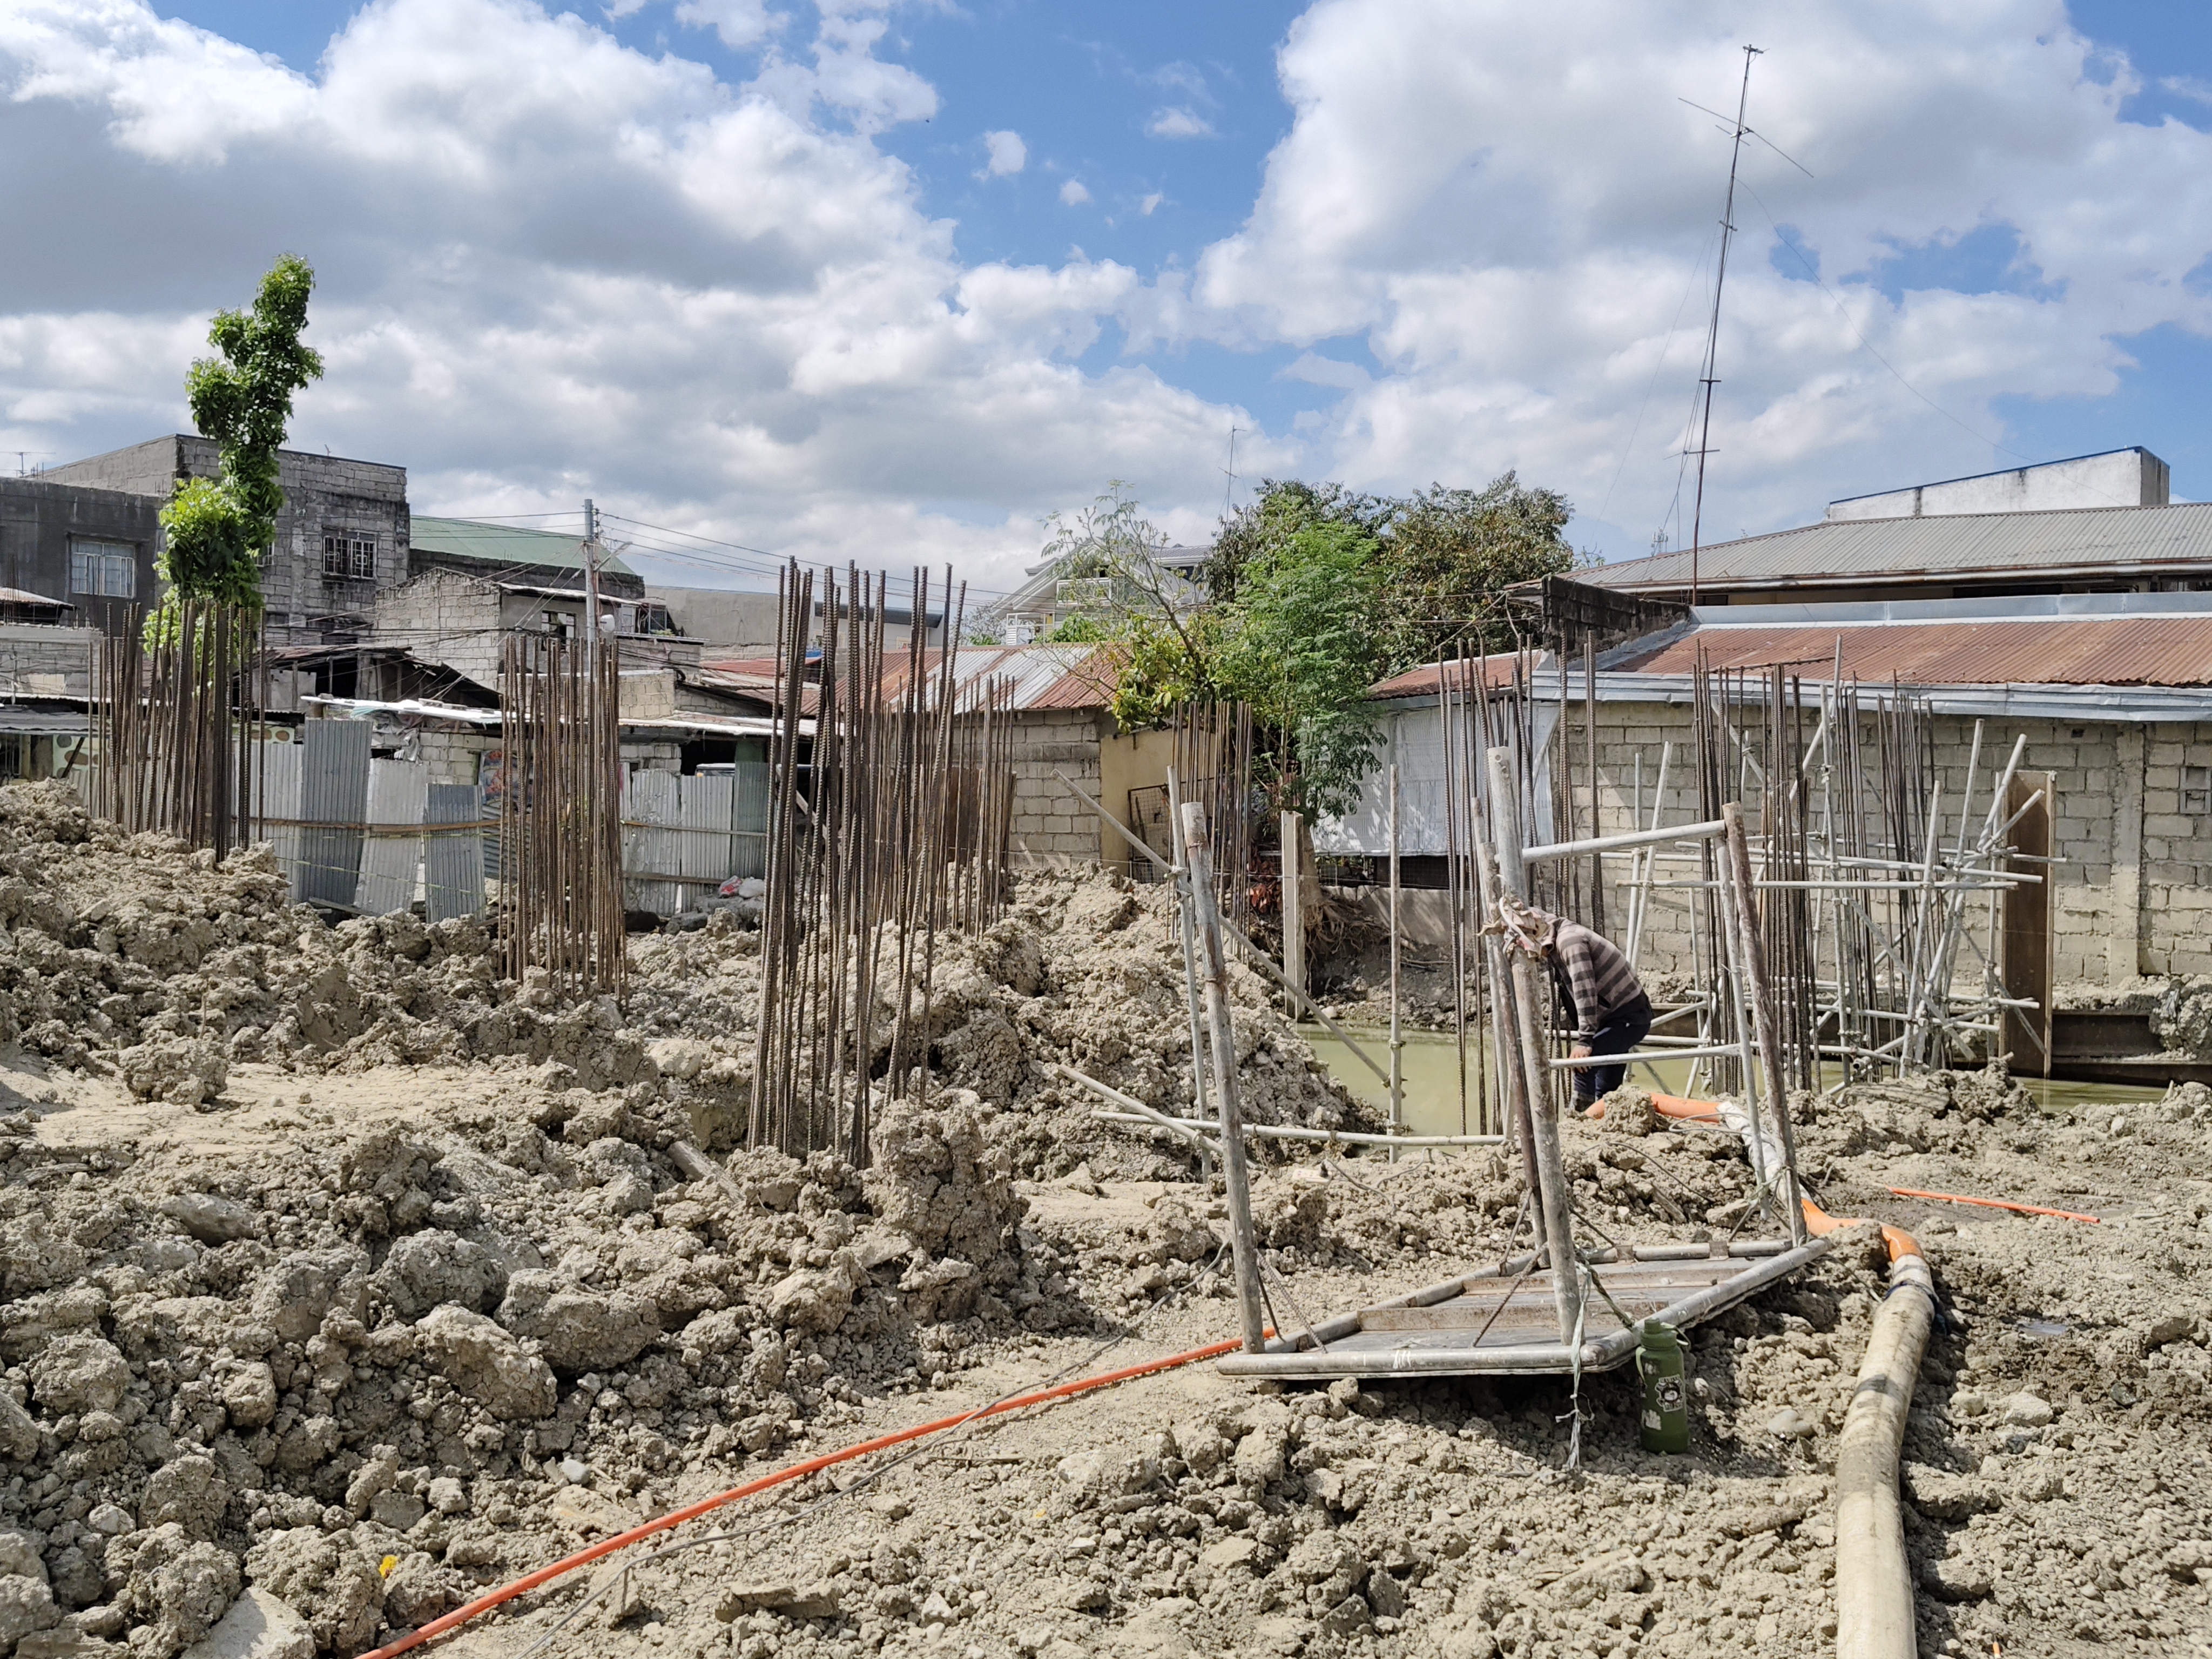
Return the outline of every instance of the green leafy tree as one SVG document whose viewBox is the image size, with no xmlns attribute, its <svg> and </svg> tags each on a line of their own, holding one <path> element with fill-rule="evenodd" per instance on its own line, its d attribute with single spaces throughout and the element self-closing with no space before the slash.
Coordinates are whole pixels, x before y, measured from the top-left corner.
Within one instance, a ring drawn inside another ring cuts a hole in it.
<svg viewBox="0 0 2212 1659">
<path fill-rule="evenodd" d="M 1204 577 L 1210 597 L 1218 605 L 1236 599 L 1247 567 L 1261 555 L 1277 549 L 1300 530 L 1321 524 L 1342 524 L 1376 536 L 1387 524 L 1398 504 L 1382 497 L 1350 491 L 1334 483 L 1264 480 L 1252 501 L 1224 516 Z"/>
<path fill-rule="evenodd" d="M 1059 644 L 1086 644 L 1108 642 L 1121 637 L 1121 630 L 1112 620 L 1079 612 L 1064 618 L 1043 637 L 1042 642 Z"/>
<path fill-rule="evenodd" d="M 1382 587 L 1386 611 L 1380 620 L 1389 672 L 1437 660 L 1463 642 L 1471 652 L 1511 645 L 1512 632 L 1504 611 L 1504 591 L 1508 585 L 1573 568 L 1576 555 L 1563 536 L 1572 507 L 1558 491 L 1522 485 L 1510 470 L 1480 491 L 1432 484 L 1428 490 L 1393 504 L 1382 544 L 1388 578 Z"/>
<path fill-rule="evenodd" d="M 1377 629 L 1386 572 L 1376 537 L 1353 521 L 1326 520 L 1307 524 L 1246 562 L 1240 574 L 1237 594 L 1226 609 L 1214 678 L 1231 695 L 1251 705 L 1256 720 L 1276 736 L 1275 783 L 1279 805 L 1313 817 L 1347 810 L 1372 762 L 1376 729 L 1366 692 L 1382 670 L 1382 640 Z"/>
<path fill-rule="evenodd" d="M 196 428 L 219 446 L 220 477 L 182 481 L 160 514 L 165 534 L 160 569 L 176 598 L 214 599 L 257 607 L 260 602 L 258 559 L 272 541 L 283 497 L 278 481 L 278 452 L 286 437 L 294 393 L 323 374 L 318 353 L 301 343 L 314 278 L 306 261 L 288 253 L 264 276 L 249 313 L 227 309 L 214 317 L 208 338 L 222 356 L 196 360 L 188 371 L 185 387 Z"/>
</svg>

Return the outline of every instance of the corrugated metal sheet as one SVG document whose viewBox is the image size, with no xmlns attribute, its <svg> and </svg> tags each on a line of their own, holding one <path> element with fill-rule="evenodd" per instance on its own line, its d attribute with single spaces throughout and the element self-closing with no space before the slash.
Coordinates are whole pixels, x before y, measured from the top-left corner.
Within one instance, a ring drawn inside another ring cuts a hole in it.
<svg viewBox="0 0 2212 1659">
<path fill-rule="evenodd" d="M 361 827 L 366 821 L 372 728 L 368 721 L 317 720 L 302 725 L 299 817 L 304 824 L 342 827 L 301 829 L 295 885 L 301 900 L 345 908 L 354 905 L 360 875 L 363 836 Z"/>
<path fill-rule="evenodd" d="M 483 907 L 485 896 L 483 840 L 478 826 L 483 816 L 482 787 L 477 784 L 433 783 L 428 786 L 424 814 L 423 861 L 426 920 L 431 923 L 477 915 Z M 462 826 L 441 832 L 440 825 Z"/>
<path fill-rule="evenodd" d="M 2146 573 L 2199 571 L 2212 574 L 2212 502 L 2167 506 L 1954 515 L 1827 523 L 1703 547 L 1697 558 L 1698 582 L 1717 587 L 1812 582 L 1845 585 L 1869 578 L 2025 570 L 2044 574 L 2121 567 Z M 1577 580 L 1632 590 L 1680 591 L 1690 584 L 1691 556 L 1686 550 L 1576 572 Z"/>
<path fill-rule="evenodd" d="M 362 915 L 381 915 L 405 910 L 412 905 L 422 873 L 423 843 L 420 827 L 425 823 L 430 772 L 426 762 L 374 758 L 369 768 L 366 821 L 369 827 L 362 854 L 355 905 Z"/>
<path fill-rule="evenodd" d="M 1119 651 L 1110 645 L 1036 645 L 964 647 L 958 652 L 954 670 L 955 684 L 962 694 L 990 678 L 1012 679 L 1016 710 L 1103 708 L 1110 699 L 1119 673 Z M 908 666 L 903 658 L 885 670 L 885 696 L 895 696 L 903 686 Z M 942 658 L 941 651 L 924 653 L 924 673 L 934 674 Z"/>
<path fill-rule="evenodd" d="M 1437 696 L 1447 678 L 1455 689 L 1465 684 L 1470 677 L 1468 669 L 1479 673 L 1480 683 L 1491 686 L 1510 684 L 1516 657 L 1509 653 L 1468 659 L 1465 665 L 1455 661 L 1420 665 L 1376 684 L 1370 690 L 1370 696 L 1382 700 Z"/>
<path fill-rule="evenodd" d="M 2212 617 L 2125 617 L 1913 623 L 1887 623 L 1784 627 L 1727 625 L 1698 627 L 1639 654 L 1632 647 L 1612 655 L 1608 666 L 1644 674 L 1689 674 L 1701 651 L 1714 667 L 1752 668 L 1788 664 L 1825 678 L 1840 645 L 1844 675 L 1862 680 L 1948 685 L 2038 684 L 2190 687 L 2212 684 Z"/>
<path fill-rule="evenodd" d="M 729 878 L 765 874 L 770 769 L 765 763 L 738 763 L 729 769 L 685 775 L 641 769 L 630 773 L 623 803 L 623 861 L 627 907 L 671 916 L 708 896 Z"/>
</svg>

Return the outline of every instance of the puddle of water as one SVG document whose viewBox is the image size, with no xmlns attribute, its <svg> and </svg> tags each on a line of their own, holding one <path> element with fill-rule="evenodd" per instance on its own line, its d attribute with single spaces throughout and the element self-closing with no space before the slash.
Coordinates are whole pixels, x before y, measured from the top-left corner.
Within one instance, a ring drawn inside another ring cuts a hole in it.
<svg viewBox="0 0 2212 1659">
<path fill-rule="evenodd" d="M 1462 1124 L 1459 1046 L 1452 1035 L 1409 1030 L 1402 1031 L 1401 1073 L 1407 1124 L 1412 1133 L 1452 1134 L 1484 1132 L 1477 1119 L 1487 1048 L 1475 1031 L 1470 1030 L 1467 1045 L 1466 1127 Z M 1388 1086 L 1322 1026 L 1313 1024 L 1298 1027 L 1331 1076 L 1379 1113 L 1388 1113 Z M 1665 1093 L 1682 1093 L 1688 1085 L 1691 1061 L 1656 1062 L 1656 1081 L 1639 1066 L 1632 1079 Z M 1385 1069 L 1389 1065 L 1388 1029 L 1346 1028 L 1361 1048 Z"/>
<path fill-rule="evenodd" d="M 1426 1134 L 1481 1133 L 1477 1119 L 1486 1048 L 1480 1035 L 1470 1029 L 1467 1048 L 1467 1125 L 1461 1123 L 1459 1047 L 1454 1036 L 1425 1031 L 1404 1030 L 1401 1064 L 1407 1123 L 1411 1133 Z M 2069 1082 L 2023 1077 L 2018 1081 L 2045 1112 L 2063 1116 L 2087 1109 L 2135 1109 L 2161 1099 L 2163 1090 L 2139 1085 Z M 1386 1085 L 1323 1027 L 1315 1024 L 1298 1027 L 1330 1075 L 1379 1112 L 1387 1112 L 1389 1094 Z M 1692 1061 L 1681 1060 L 1639 1065 L 1632 1073 L 1632 1081 L 1671 1095 L 1688 1093 Z M 1387 1028 L 1347 1028 L 1364 1050 L 1387 1070 L 1389 1055 Z"/>
<path fill-rule="evenodd" d="M 2088 1108 L 2135 1108 L 2160 1102 L 2165 1092 L 2162 1088 L 2117 1084 L 2054 1080 L 2029 1077 L 2016 1079 L 2045 1112 L 2056 1115 L 2069 1115 Z"/>
</svg>

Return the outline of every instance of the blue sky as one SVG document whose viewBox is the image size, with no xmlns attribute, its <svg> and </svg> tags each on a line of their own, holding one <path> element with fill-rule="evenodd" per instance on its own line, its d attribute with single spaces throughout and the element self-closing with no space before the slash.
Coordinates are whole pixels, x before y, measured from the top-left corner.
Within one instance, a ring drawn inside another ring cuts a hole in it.
<svg viewBox="0 0 2212 1659">
<path fill-rule="evenodd" d="M 1686 534 L 1681 465 L 1728 145 L 1679 100 L 1728 106 L 1747 38 L 1760 41 L 1751 119 L 1813 175 L 1751 148 L 1726 314 L 1706 539 L 1807 521 L 1832 497 L 2138 442 L 2171 460 L 2178 494 L 2212 496 L 2212 429 L 2197 392 L 2212 354 L 2212 21 L 2197 8 L 1992 0 L 1968 14 L 1890 0 L 1601 0 L 1559 9 L 1492 0 L 1317 0 L 1316 4 L 1049 6 L 1014 0 L 629 0 L 568 12 L 514 0 L 40 0 L 0 26 L 12 147 L 46 163 L 0 185 L 30 246 L 63 246 L 88 196 L 132 204 L 160 258 L 22 264 L 0 283 L 0 447 L 58 459 L 130 441 L 179 420 L 178 376 L 212 305 L 239 301 L 274 252 L 298 247 L 323 273 L 315 315 L 333 372 L 301 399 L 296 440 L 405 463 L 422 511 L 551 512 L 589 493 L 636 521 L 801 557 L 952 560 L 1001 585 L 1036 555 L 1046 517 L 1124 477 L 1174 536 L 1203 537 L 1220 507 L 1232 425 L 1241 489 L 1265 472 L 1393 489 L 1485 482 L 1510 467 L 1571 495 L 1577 543 L 1616 557 Z"/>
</svg>

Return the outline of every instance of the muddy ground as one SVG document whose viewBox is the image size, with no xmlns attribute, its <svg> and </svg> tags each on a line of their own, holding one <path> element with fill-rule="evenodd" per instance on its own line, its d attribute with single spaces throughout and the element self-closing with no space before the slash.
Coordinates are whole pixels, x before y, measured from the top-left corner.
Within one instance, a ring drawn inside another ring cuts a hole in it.
<svg viewBox="0 0 2212 1659">
<path fill-rule="evenodd" d="M 872 1168 L 740 1150 L 757 943 L 734 927 L 638 940 L 630 997 L 578 1007 L 496 981 L 480 929 L 393 921 L 327 927 L 250 857 L 220 869 L 149 837 L 125 843 L 49 794 L 0 790 L 0 987 L 9 1009 L 0 1164 L 0 1640 L 18 1656 L 356 1653 L 636 1520 L 867 1435 L 1230 1334 L 1220 1201 L 1176 1148 L 1108 1126 L 1045 1066 L 1072 1063 L 1167 1108 L 1189 1098 L 1180 971 L 1157 896 L 1094 882 L 1035 881 L 991 936 L 946 952 L 930 1098 L 887 1110 Z M 1882 1278 L 1872 1230 L 1850 1233 L 1814 1271 L 1694 1334 L 1692 1451 L 1660 1458 L 1637 1448 L 1632 1381 L 1455 1383 L 1270 1391 L 1194 1366 L 962 1431 L 903 1462 L 857 1462 L 684 1529 L 742 1534 L 539 1590 L 453 1642 L 466 1654 L 550 1652 L 1431 1655 L 1819 1651 L 1832 1638 L 1833 1443 Z M 1926 1243 L 1948 1305 L 1916 1395 L 1905 1476 L 1926 1652 L 2212 1653 L 2212 1245 L 2203 1160 L 2212 1093 L 2181 1089 L 2155 1109 L 2054 1122 L 1998 1078 L 1975 1073 L 1803 1108 L 1802 1160 L 1829 1209 L 1911 1226 Z M 1499 1154 L 1440 1160 L 1263 1159 L 1256 1207 L 1288 1318 L 1316 1318 L 1498 1260 L 1517 1219 L 1518 1183 Z M 1747 1227 L 1747 1166 L 1727 1136 L 1569 1126 L 1589 1220 L 1621 1243 Z M 1241 1084 L 1257 1118 L 1344 1126 L 1363 1119 L 1240 969 Z M 2098 1226 L 1896 1198 L 1892 1185 L 2005 1195 L 2100 1214 Z M 678 1145 L 702 1146 L 717 1171 L 692 1179 Z"/>
</svg>

